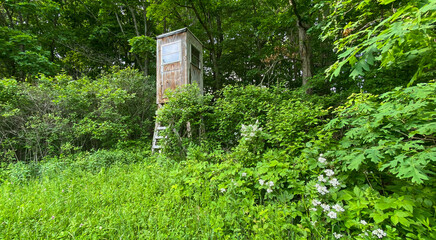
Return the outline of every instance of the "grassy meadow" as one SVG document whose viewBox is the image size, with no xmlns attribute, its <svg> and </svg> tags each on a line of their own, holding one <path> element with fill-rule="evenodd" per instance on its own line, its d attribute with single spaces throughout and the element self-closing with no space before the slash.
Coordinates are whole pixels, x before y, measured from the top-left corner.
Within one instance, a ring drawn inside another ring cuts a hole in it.
<svg viewBox="0 0 436 240">
<path fill-rule="evenodd" d="M 179 238 L 192 239 L 207 235 L 210 230 L 208 226 L 208 214 L 195 202 L 189 199 L 182 199 L 180 195 L 174 194 L 173 181 L 171 177 L 172 167 L 147 162 L 125 165 L 115 165 L 108 168 L 102 168 L 97 174 L 75 167 L 69 167 L 52 176 L 43 176 L 42 178 L 30 180 L 24 183 L 7 181 L 0 186 L 0 239 L 144 239 L 175 239 Z"/>
</svg>

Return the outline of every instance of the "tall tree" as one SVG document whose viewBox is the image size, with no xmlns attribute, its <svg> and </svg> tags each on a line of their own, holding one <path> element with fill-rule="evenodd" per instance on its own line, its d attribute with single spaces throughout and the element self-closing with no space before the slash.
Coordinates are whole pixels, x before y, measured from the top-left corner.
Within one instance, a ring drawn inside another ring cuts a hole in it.
<svg viewBox="0 0 436 240">
<path fill-rule="evenodd" d="M 303 86 L 307 84 L 309 79 L 313 76 L 312 71 L 312 63 L 311 50 L 309 38 L 307 31 L 309 30 L 309 25 L 306 20 L 304 20 L 300 14 L 301 10 L 297 6 L 296 0 L 289 0 L 292 10 L 298 20 L 296 21 L 298 30 L 299 52 L 302 63 L 302 84 Z"/>
</svg>

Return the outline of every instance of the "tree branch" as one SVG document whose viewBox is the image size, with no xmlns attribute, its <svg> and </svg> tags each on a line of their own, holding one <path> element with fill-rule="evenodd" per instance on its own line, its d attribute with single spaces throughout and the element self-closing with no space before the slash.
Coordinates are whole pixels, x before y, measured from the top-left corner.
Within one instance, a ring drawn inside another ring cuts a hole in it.
<svg viewBox="0 0 436 240">
<path fill-rule="evenodd" d="M 293 11 L 297 18 L 297 22 L 300 27 L 307 31 L 308 29 L 305 25 L 304 27 L 303 21 L 297 9 L 297 6 L 295 0 L 289 0 L 289 2 L 292 7 Z"/>
<path fill-rule="evenodd" d="M 131 12 L 134 24 L 135 32 L 136 32 L 136 36 L 140 36 L 138 28 L 135 14 L 132 8 L 133 7 L 128 6 L 129 11 Z"/>
</svg>

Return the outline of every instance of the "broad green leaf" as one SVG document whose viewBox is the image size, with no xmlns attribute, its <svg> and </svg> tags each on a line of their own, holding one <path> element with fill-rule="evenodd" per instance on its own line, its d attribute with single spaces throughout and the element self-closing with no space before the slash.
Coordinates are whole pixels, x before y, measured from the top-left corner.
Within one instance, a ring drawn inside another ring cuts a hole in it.
<svg viewBox="0 0 436 240">
<path fill-rule="evenodd" d="M 383 213 L 383 211 L 378 211 L 376 212 L 375 212 L 369 215 L 374 219 L 374 220 L 376 223 L 380 223 L 382 222 L 390 216 L 386 213 Z"/>
<path fill-rule="evenodd" d="M 390 4 L 391 3 L 397 0 L 379 0 L 380 3 L 384 5 Z"/>
<path fill-rule="evenodd" d="M 358 154 L 357 156 L 353 155 L 353 157 L 348 165 L 348 169 L 353 170 L 358 170 L 360 166 L 364 160 L 365 158 L 363 153 Z"/>
</svg>

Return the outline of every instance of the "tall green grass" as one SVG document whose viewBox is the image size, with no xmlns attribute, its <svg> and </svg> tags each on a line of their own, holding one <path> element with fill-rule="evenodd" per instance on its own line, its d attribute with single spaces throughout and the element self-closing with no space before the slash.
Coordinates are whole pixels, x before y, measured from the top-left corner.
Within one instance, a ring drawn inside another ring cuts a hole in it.
<svg viewBox="0 0 436 240">
<path fill-rule="evenodd" d="M 174 183 L 175 179 L 171 177 L 171 172 L 178 166 L 155 163 L 138 163 L 126 165 L 114 165 L 109 168 L 101 168 L 99 172 L 92 172 L 73 165 L 65 168 L 56 174 L 45 176 L 22 183 L 6 181 L 0 186 L 0 239 L 6 239 L 153 239 L 199 239 L 211 235 L 211 230 L 208 226 L 208 213 L 195 201 L 189 198 L 184 198 L 175 193 Z"/>
<path fill-rule="evenodd" d="M 197 160 L 194 156 L 188 161 L 176 162 L 165 157 L 145 157 L 149 154 L 138 151 L 116 150 L 103 150 L 94 152 L 85 152 L 53 159 L 40 163 L 16 163 L 0 169 L 0 239 L 285 239 L 295 239 L 295 232 L 301 232 L 302 228 L 293 224 L 295 209 L 289 198 L 270 200 L 260 203 L 258 197 L 252 194 L 239 194 L 240 191 L 250 190 L 245 186 L 231 184 L 224 193 L 212 177 L 215 171 L 220 172 L 220 166 Z M 258 181 L 247 177 L 248 182 Z M 234 166 L 230 160 L 227 166 Z"/>
</svg>

